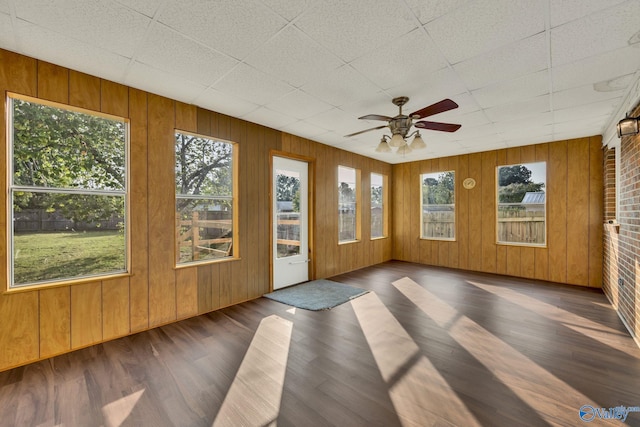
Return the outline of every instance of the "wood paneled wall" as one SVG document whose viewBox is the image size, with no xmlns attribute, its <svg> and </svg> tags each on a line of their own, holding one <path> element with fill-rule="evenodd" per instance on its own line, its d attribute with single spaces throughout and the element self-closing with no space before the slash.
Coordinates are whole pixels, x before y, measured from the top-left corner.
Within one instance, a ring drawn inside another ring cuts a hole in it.
<svg viewBox="0 0 640 427">
<path fill-rule="evenodd" d="M 396 210 L 393 222 L 393 259 L 432 265 L 495 273 L 593 287 L 602 287 L 602 262 L 603 182 L 601 136 L 594 137 L 549 143 L 394 165 L 393 170 L 393 206 L 404 206 Z M 496 166 L 545 160 L 547 164 L 547 246 L 543 248 L 500 245 L 496 244 Z M 420 174 L 452 170 L 456 172 L 456 241 L 420 240 Z M 471 190 L 464 189 L 461 182 L 468 177 L 474 178 L 478 184 Z"/>
<path fill-rule="evenodd" d="M 0 93 L 12 92 L 124 117 L 130 119 L 130 175 L 131 275 L 114 279 L 35 290 L 0 294 L 0 370 L 6 369 L 255 298 L 270 291 L 269 244 L 270 240 L 269 211 L 270 153 L 275 150 L 312 157 L 315 163 L 315 244 L 313 251 L 316 278 L 323 278 L 387 260 L 391 254 L 391 239 L 369 241 L 368 215 L 363 215 L 363 241 L 348 245 L 337 245 L 337 164 L 360 168 L 363 173 L 363 211 L 368 212 L 369 171 L 391 174 L 389 165 L 250 123 L 0 49 Z M 237 142 L 239 146 L 239 259 L 176 269 L 174 261 L 175 191 L 174 177 L 174 128 Z M 1 259 L 7 260 L 7 201 L 3 197 L 0 218 Z M 0 135 L 6 148 L 6 125 L 3 118 L 0 122 Z M 0 275 L 6 282 L 7 262 L 0 262 Z M 6 165 L 6 149 L 0 151 L 0 164 Z M 6 188 L 7 173 L 0 175 L 0 186 Z M 2 118 L 6 117 L 2 102 Z"/>
</svg>

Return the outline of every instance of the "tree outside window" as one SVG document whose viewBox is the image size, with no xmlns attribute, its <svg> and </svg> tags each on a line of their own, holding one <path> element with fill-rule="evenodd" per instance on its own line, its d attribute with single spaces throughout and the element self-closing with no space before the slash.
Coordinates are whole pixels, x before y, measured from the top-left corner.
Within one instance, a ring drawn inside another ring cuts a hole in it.
<svg viewBox="0 0 640 427">
<path fill-rule="evenodd" d="M 546 162 L 541 162 L 533 163 L 499 166 L 497 170 L 497 196 L 498 200 L 497 209 L 497 243 L 544 246 L 546 242 L 546 195 L 545 191 L 546 175 Z"/>
<path fill-rule="evenodd" d="M 350 167 L 338 166 L 338 211 L 339 243 L 355 241 L 359 239 L 359 225 L 358 221 L 359 203 L 358 192 L 359 171 Z"/>
<path fill-rule="evenodd" d="M 448 171 L 446 172 L 427 173 L 421 175 L 421 189 L 422 193 L 421 216 L 421 237 L 425 239 L 446 240 L 455 240 L 455 171 Z"/>
<path fill-rule="evenodd" d="M 9 195 L 12 208 L 11 217 L 11 288 L 43 283 L 126 272 L 126 217 L 128 124 L 124 119 L 72 108 L 27 97 L 10 95 L 8 99 L 9 111 L 11 177 Z"/>
<path fill-rule="evenodd" d="M 177 264 L 199 261 L 214 260 L 233 256 L 234 228 L 233 218 L 234 204 L 233 162 L 234 144 L 229 142 L 177 131 L 175 135 L 176 159 L 175 169 L 176 183 L 176 207 L 178 224 L 177 239 Z"/>
</svg>

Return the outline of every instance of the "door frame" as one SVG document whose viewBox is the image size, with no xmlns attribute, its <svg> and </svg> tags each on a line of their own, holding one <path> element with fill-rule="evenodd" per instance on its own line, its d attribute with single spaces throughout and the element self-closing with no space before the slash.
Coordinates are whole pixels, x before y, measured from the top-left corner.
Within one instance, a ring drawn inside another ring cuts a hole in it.
<svg viewBox="0 0 640 427">
<path fill-rule="evenodd" d="M 308 242 L 309 276 L 309 280 L 315 280 L 315 266 L 316 262 L 314 254 L 315 253 L 314 228 L 315 198 L 315 158 L 310 157 L 273 149 L 269 153 L 269 250 L 269 290 L 273 293 L 274 275 L 274 269 L 273 260 L 274 256 L 273 249 L 273 223 L 274 219 L 273 204 L 273 158 L 277 157 L 306 162 L 308 167 Z"/>
</svg>

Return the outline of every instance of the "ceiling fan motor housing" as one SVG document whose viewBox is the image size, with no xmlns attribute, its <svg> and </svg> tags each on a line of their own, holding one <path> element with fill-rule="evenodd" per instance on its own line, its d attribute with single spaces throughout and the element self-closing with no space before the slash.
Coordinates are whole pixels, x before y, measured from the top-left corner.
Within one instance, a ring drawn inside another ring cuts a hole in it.
<svg viewBox="0 0 640 427">
<path fill-rule="evenodd" d="M 407 134 L 412 125 L 413 121 L 409 116 L 400 115 L 395 117 L 389 121 L 389 127 L 392 134 L 400 134 L 404 138 Z"/>
</svg>

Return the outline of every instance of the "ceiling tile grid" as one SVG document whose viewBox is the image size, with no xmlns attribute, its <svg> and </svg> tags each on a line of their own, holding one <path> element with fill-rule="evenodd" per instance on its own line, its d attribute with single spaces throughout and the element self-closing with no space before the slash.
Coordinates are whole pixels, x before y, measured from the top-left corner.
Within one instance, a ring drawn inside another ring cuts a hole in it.
<svg viewBox="0 0 640 427">
<path fill-rule="evenodd" d="M 369 0 L 366 5 L 356 0 L 236 0 L 232 2 L 195 0 L 0 0 L 0 47 L 111 80 L 392 163 L 502 148 L 597 134 L 607 134 L 640 78 L 640 0 Z M 410 112 L 451 97 L 460 107 L 425 119 L 463 125 L 456 133 L 421 131 L 428 148 L 402 156 L 374 152 L 386 128 L 347 138 L 343 135 L 384 125 L 385 121 L 357 120 L 361 115 L 374 114 L 394 116 L 399 110 L 390 100 L 400 95 L 411 98 L 402 111 Z"/>
</svg>

